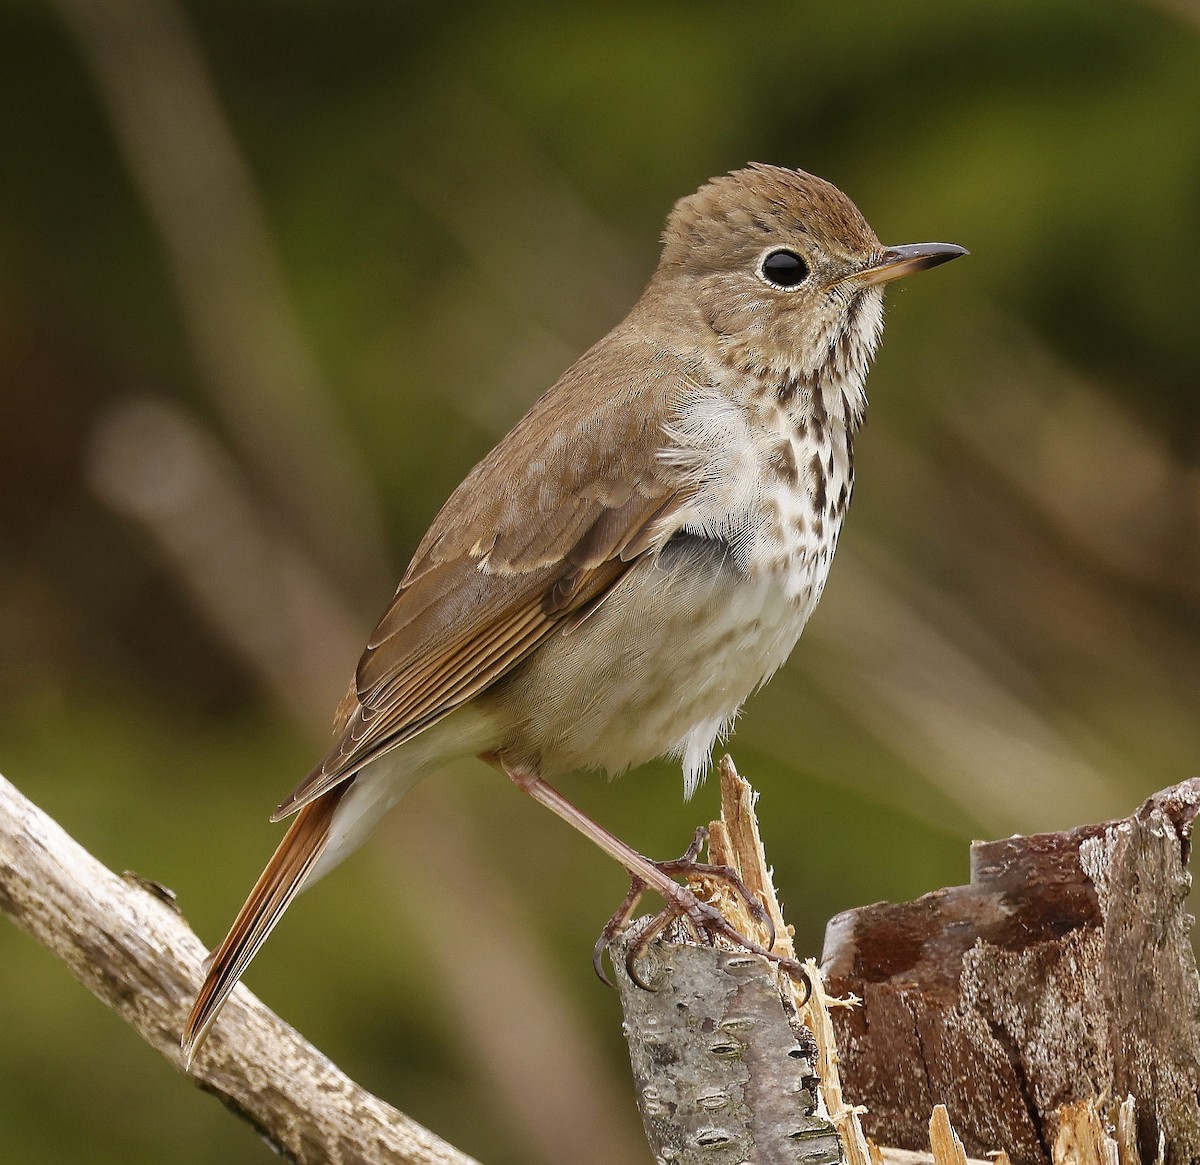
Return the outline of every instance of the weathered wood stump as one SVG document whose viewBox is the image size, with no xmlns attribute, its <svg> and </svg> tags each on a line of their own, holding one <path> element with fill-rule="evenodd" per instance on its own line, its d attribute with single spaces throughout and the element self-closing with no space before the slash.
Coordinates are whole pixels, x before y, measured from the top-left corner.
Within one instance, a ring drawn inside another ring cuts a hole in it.
<svg viewBox="0 0 1200 1165">
<path fill-rule="evenodd" d="M 651 975 L 649 992 L 630 981 L 622 959 L 636 932 L 613 945 L 621 991 L 636 1092 L 654 1159 L 680 1165 L 737 1165 L 750 1160 L 762 1165 L 834 1165 L 842 1159 L 838 1137 L 829 1121 L 818 1113 L 815 1042 L 793 1011 L 789 1016 L 771 969 L 761 957 L 682 943 L 657 943 L 648 959 L 657 965 L 638 972 Z"/>
<path fill-rule="evenodd" d="M 814 964 L 806 964 L 814 994 L 763 958 L 660 934 L 637 967 L 650 992 L 622 971 L 626 937 L 614 946 L 639 1101 L 656 1160 L 673 1165 L 815 1165 L 843 1158 L 849 1165 L 969 1165 L 964 1150 L 1000 1164 L 1053 1161 L 1054 1165 L 1146 1165 L 1200 1162 L 1200 989 L 1184 906 L 1191 827 L 1200 806 L 1200 778 L 1155 795 L 1128 819 L 1054 834 L 974 845 L 971 882 L 906 904 L 874 906 L 846 913 L 830 923 L 823 984 Z M 157 886 L 111 874 L 0 777 L 0 910 L 56 953 L 79 979 L 177 1066 L 179 1027 L 198 980 L 203 949 Z M 354 1085 L 241 987 L 197 1066 L 196 1081 L 248 1116 L 279 1151 L 298 1161 L 466 1162 L 465 1156 Z M 722 819 L 710 826 L 710 858 L 735 869 L 773 923 L 763 929 L 727 881 L 699 887 L 743 934 L 774 944 L 775 955 L 795 959 L 759 838 L 751 791 L 726 758 L 722 763 Z M 857 1010 L 828 997 L 838 993 L 863 997 Z M 860 1115 L 879 1144 L 867 1143 Z"/>
<path fill-rule="evenodd" d="M 970 885 L 940 890 L 904 904 L 881 904 L 847 912 L 829 922 L 822 968 L 830 994 L 857 995 L 863 1006 L 833 1012 L 846 1094 L 869 1110 L 862 1123 L 875 1142 L 914 1149 L 928 1145 L 927 1116 L 934 1105 L 944 1104 L 968 1152 L 980 1156 L 1003 1148 L 1017 1164 L 1055 1161 L 1062 1106 L 1098 1097 L 1114 1127 L 1124 1098 L 1135 1099 L 1141 1161 L 1200 1162 L 1200 988 L 1184 902 L 1191 881 L 1186 869 L 1192 824 L 1200 806 L 1200 779 L 1192 779 L 1154 796 L 1128 819 L 1051 834 L 977 843 L 972 848 Z"/>
</svg>

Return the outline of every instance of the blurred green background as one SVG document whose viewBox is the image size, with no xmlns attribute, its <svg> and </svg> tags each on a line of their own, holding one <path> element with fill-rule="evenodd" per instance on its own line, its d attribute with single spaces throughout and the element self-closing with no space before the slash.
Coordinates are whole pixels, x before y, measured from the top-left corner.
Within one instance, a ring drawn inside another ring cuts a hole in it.
<svg viewBox="0 0 1200 1165">
<path fill-rule="evenodd" d="M 620 318 L 653 268 L 665 212 L 707 177 L 755 159 L 810 168 L 849 192 L 886 242 L 954 240 L 973 256 L 894 290 L 858 456 L 859 487 L 827 593 L 791 663 L 744 712 L 731 752 L 758 789 L 767 848 L 804 950 L 818 953 L 825 920 L 841 909 L 965 881 L 968 840 L 1121 816 L 1151 792 L 1195 773 L 1200 747 L 1200 353 L 1196 310 L 1200 244 L 1200 6 L 1187 0 L 783 5 L 678 4 L 190 3 L 8 0 L 0 25 L 0 770 L 103 860 L 170 885 L 202 938 L 218 940 L 277 838 L 265 817 L 314 759 L 368 628 L 438 505 L 466 471 L 574 357 Z M 355 859 L 299 901 L 248 976 L 251 987 L 366 1086 L 491 1165 L 644 1162 L 614 996 L 591 977 L 590 944 L 626 887 L 618 868 L 480 764 L 466 765 L 421 786 Z M 249 1130 L 166 1066 L 26 937 L 0 925 L 0 1158 L 16 1162 L 266 1162 L 271 1155 Z M 685 807 L 677 768 L 659 764 L 610 786 L 572 778 L 564 790 L 646 853 L 675 855 L 716 808 L 712 783 Z"/>
</svg>

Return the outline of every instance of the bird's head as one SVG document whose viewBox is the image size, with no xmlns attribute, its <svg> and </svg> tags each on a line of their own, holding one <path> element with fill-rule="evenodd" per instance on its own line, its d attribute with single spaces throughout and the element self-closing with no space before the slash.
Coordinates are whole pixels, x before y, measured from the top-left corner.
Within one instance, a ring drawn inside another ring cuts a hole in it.
<svg viewBox="0 0 1200 1165">
<path fill-rule="evenodd" d="M 885 247 L 851 200 L 830 183 L 802 171 L 757 164 L 711 181 L 676 204 L 665 226 L 662 257 L 653 284 L 669 311 L 673 304 L 683 317 L 699 318 L 721 357 L 742 372 L 769 378 L 789 377 L 816 382 L 864 378 L 882 328 L 883 288 L 891 281 L 966 254 L 962 247 L 941 242 Z"/>
</svg>

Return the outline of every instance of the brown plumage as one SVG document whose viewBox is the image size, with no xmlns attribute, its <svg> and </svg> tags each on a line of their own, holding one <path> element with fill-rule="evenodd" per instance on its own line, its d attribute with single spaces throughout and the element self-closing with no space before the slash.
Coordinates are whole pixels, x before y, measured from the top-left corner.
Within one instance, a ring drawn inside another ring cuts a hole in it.
<svg viewBox="0 0 1200 1165">
<path fill-rule="evenodd" d="M 324 850 L 334 812 L 342 794 L 342 789 L 334 789 L 327 795 L 302 809 L 290 826 L 236 918 L 228 934 L 211 958 L 208 973 L 191 1011 L 183 1043 L 189 1065 L 193 1047 L 202 1042 L 216 1016 L 253 957 L 282 915 Z"/>
<path fill-rule="evenodd" d="M 359 662 L 355 684 L 358 703 L 328 756 L 274 813 L 277 821 L 350 775 L 380 747 L 395 747 L 479 692 L 536 647 L 543 638 L 600 599 L 633 562 L 669 538 L 685 486 L 656 463 L 656 452 L 673 397 L 687 371 L 677 360 L 650 353 L 628 321 L 583 356 L 455 490 L 425 536 Z M 588 413 L 574 417 L 581 397 L 588 402 Z M 558 474 L 545 472 L 551 456 Z"/>
<path fill-rule="evenodd" d="M 667 223 L 660 265 L 631 315 L 575 363 L 460 485 L 434 520 L 361 658 L 332 749 L 277 810 L 274 820 L 300 811 L 213 960 L 183 1036 L 189 1062 L 224 1001 L 294 894 L 360 842 L 370 826 L 415 780 L 457 755 L 482 754 L 682 909 L 692 909 L 690 895 L 649 862 L 591 822 L 546 784 L 544 776 L 584 766 L 615 772 L 667 752 L 683 756 L 688 792 L 703 775 L 712 742 L 726 729 L 745 696 L 783 663 L 820 594 L 851 487 L 851 440 L 865 408 L 863 381 L 880 330 L 883 283 L 965 253 L 947 243 L 885 249 L 852 203 L 833 186 L 804 172 L 757 165 L 713 181 L 676 206 Z"/>
</svg>

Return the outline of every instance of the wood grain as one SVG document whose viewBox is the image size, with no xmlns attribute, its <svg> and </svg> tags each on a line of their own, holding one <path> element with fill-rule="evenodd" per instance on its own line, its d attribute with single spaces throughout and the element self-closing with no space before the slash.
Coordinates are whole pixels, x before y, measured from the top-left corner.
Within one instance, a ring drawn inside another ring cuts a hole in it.
<svg viewBox="0 0 1200 1165">
<path fill-rule="evenodd" d="M 1059 1108 L 1100 1096 L 1108 1099 L 1104 1116 L 1115 1127 L 1122 1100 L 1136 1098 L 1136 1142 L 1143 1162 L 1156 1160 L 1161 1139 L 1168 1165 L 1200 1160 L 1200 989 L 1183 901 L 1191 883 L 1186 868 L 1193 819 L 1200 808 L 1200 778 L 1156 794 L 1127 819 L 1056 833 L 974 844 L 969 885 L 941 890 L 910 903 L 873 905 L 838 916 L 828 926 L 823 967 L 830 993 L 860 995 L 862 1008 L 834 1011 L 845 1091 L 870 1110 L 863 1122 L 873 1140 L 915 1150 L 927 1144 L 926 1114 L 943 1102 L 968 1152 L 978 1157 L 1003 1148 L 1018 1165 L 1051 1161 L 1059 1131 Z"/>
</svg>

